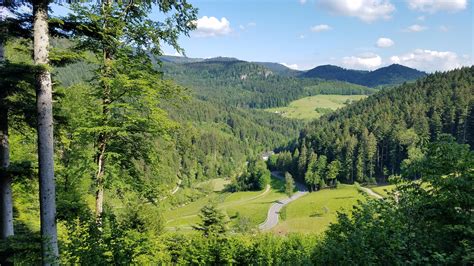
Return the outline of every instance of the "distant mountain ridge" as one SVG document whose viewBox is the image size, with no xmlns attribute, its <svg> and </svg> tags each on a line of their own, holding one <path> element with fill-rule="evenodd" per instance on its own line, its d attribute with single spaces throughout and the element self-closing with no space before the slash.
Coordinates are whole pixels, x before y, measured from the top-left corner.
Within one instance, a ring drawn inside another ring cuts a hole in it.
<svg viewBox="0 0 474 266">
<path fill-rule="evenodd" d="M 192 58 L 176 56 L 161 56 L 161 61 L 178 64 L 195 64 L 193 63 L 210 64 L 215 63 L 227 65 L 228 66 L 234 63 L 247 63 L 261 66 L 271 71 L 275 74 L 288 77 L 313 78 L 328 80 L 342 81 L 364 86 L 373 87 L 402 84 L 403 82 L 412 81 L 426 76 L 427 73 L 398 64 L 394 64 L 371 71 L 348 69 L 333 65 L 324 65 L 316 67 L 307 71 L 300 71 L 289 68 L 283 64 L 272 62 L 250 62 L 231 57 L 196 58 Z"/>
<path fill-rule="evenodd" d="M 384 85 L 391 85 L 400 84 L 407 81 L 412 81 L 426 76 L 427 73 L 411 68 L 397 64 L 393 64 L 386 67 L 383 67 L 373 71 L 367 71 L 348 69 L 332 65 L 325 65 L 316 67 L 301 74 L 300 77 L 309 78 L 317 78 L 329 80 L 339 80 L 370 87 L 374 87 Z"/>
</svg>

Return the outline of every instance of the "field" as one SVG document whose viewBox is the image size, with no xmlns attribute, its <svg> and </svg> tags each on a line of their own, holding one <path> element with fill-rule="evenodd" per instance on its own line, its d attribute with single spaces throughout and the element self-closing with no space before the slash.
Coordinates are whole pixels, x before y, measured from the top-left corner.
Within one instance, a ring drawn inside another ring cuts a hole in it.
<svg viewBox="0 0 474 266">
<path fill-rule="evenodd" d="M 286 197 L 283 191 L 283 182 L 272 178 L 271 185 L 266 189 L 260 191 L 240 192 L 233 193 L 223 192 L 215 192 L 210 194 L 206 197 L 181 207 L 165 212 L 164 216 L 167 220 L 165 227 L 169 230 L 190 230 L 192 226 L 198 224 L 200 220 L 198 215 L 201 208 L 211 200 L 217 202 L 219 209 L 226 213 L 230 220 L 230 225 L 232 226 L 237 216 L 249 218 L 251 224 L 255 227 L 266 219 L 267 211 L 272 203 L 279 199 Z"/>
<path fill-rule="evenodd" d="M 388 192 L 392 191 L 395 187 L 395 185 L 385 185 L 387 186 L 383 186 L 371 187 L 371 188 L 374 192 L 380 195 L 385 198 L 386 197 L 388 196 Z"/>
<path fill-rule="evenodd" d="M 338 189 L 331 190 L 327 189 L 318 192 L 310 193 L 295 201 L 290 203 L 282 210 L 280 222 L 272 231 L 278 234 L 286 234 L 291 232 L 308 233 L 320 233 L 324 231 L 328 228 L 329 224 L 336 221 L 336 215 L 337 211 L 349 211 L 356 204 L 358 200 L 365 200 L 364 196 L 360 194 L 355 186 L 351 185 L 340 185 Z"/>
<path fill-rule="evenodd" d="M 265 110 L 267 111 L 280 114 L 285 117 L 306 120 L 313 119 L 317 118 L 326 113 L 331 112 L 346 105 L 347 102 L 355 101 L 368 97 L 365 95 L 317 95 L 303 98 L 292 102 L 288 106 L 284 107 L 272 108 Z"/>
</svg>

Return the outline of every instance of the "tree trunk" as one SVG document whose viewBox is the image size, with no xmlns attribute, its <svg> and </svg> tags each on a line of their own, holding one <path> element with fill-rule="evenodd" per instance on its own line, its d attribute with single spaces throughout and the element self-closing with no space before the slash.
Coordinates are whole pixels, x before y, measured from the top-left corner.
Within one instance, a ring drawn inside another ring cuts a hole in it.
<svg viewBox="0 0 474 266">
<path fill-rule="evenodd" d="M 104 179 L 105 173 L 106 151 L 108 136 L 107 132 L 100 132 L 97 143 L 98 150 L 96 158 L 97 167 L 96 182 L 96 220 L 98 225 L 101 226 L 102 222 L 104 195 Z M 108 125 L 109 107 L 111 102 L 110 95 L 110 88 L 108 82 L 104 82 L 101 84 L 102 88 L 102 126 Z M 105 41 L 102 43 L 103 59 L 103 65 L 102 74 L 103 78 L 109 78 L 110 70 L 110 62 L 112 57 L 109 51 L 108 45 Z M 111 6 L 112 2 L 111 0 L 106 0 L 102 2 L 102 15 L 104 20 L 103 27 L 106 30 L 108 19 L 107 9 Z"/>
<path fill-rule="evenodd" d="M 13 221 L 13 206 L 11 185 L 12 181 L 8 169 L 10 163 L 9 156 L 8 126 L 8 109 L 3 106 L 0 110 L 0 184 L 0 239 L 5 240 L 14 234 Z M 7 260 L 11 255 L 5 252 L 0 254 L 0 265 L 6 265 L 8 264 Z"/>
<path fill-rule="evenodd" d="M 98 152 L 96 160 L 98 167 L 96 178 L 96 186 L 97 184 L 96 193 L 96 220 L 99 226 L 102 224 L 103 205 L 104 197 L 104 185 L 105 163 L 106 137 L 104 133 L 100 133 L 98 141 Z"/>
<path fill-rule="evenodd" d="M 47 265 L 56 264 L 59 256 L 57 241 L 56 210 L 55 194 L 54 162 L 53 135 L 52 92 L 52 86 L 51 75 L 48 69 L 49 42 L 48 21 L 48 0 L 37 0 L 33 2 L 34 30 L 34 63 L 41 67 L 36 74 L 37 119 L 38 149 L 40 193 L 40 213 L 42 244 L 42 259 L 43 265 Z"/>
</svg>

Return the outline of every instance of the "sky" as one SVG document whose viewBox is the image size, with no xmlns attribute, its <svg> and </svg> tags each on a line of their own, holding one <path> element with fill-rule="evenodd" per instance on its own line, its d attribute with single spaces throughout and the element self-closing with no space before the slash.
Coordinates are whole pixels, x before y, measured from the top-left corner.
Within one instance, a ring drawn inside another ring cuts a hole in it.
<svg viewBox="0 0 474 266">
<path fill-rule="evenodd" d="M 284 64 L 294 69 L 305 70 L 319 65 L 330 64 L 341 66 L 346 68 L 370 70 L 396 63 L 419 69 L 428 72 L 450 70 L 465 65 L 472 65 L 474 53 L 473 24 L 473 0 L 273 0 L 187 0 L 199 9 L 198 13 L 197 28 L 190 37 L 181 36 L 179 42 L 188 57 L 207 58 L 220 56 L 233 57 L 246 61 L 275 62 Z M 165 46 L 162 50 L 169 55 L 178 55 L 171 47 Z M 159 14 L 152 14 L 158 18 Z"/>
</svg>

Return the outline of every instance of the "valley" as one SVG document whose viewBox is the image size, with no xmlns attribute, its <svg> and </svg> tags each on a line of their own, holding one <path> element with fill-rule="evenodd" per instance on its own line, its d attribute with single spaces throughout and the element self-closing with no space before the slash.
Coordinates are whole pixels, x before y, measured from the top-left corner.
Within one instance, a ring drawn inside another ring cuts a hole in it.
<svg viewBox="0 0 474 266">
<path fill-rule="evenodd" d="M 316 119 L 325 114 L 330 113 L 349 104 L 367 97 L 366 95 L 316 95 L 299 99 L 291 102 L 288 106 L 284 107 L 270 108 L 265 110 L 269 112 L 281 115 L 284 117 L 291 118 L 306 120 Z"/>
<path fill-rule="evenodd" d="M 0 265 L 470 265 L 474 264 L 474 70 L 469 43 L 462 39 L 471 31 L 469 2 L 365 0 L 354 5 L 342 0 L 288 1 L 276 3 L 224 1 L 120 1 L 72 2 L 40 1 L 2 1 L 0 14 Z M 288 14 L 290 23 L 282 23 L 281 13 Z"/>
</svg>

